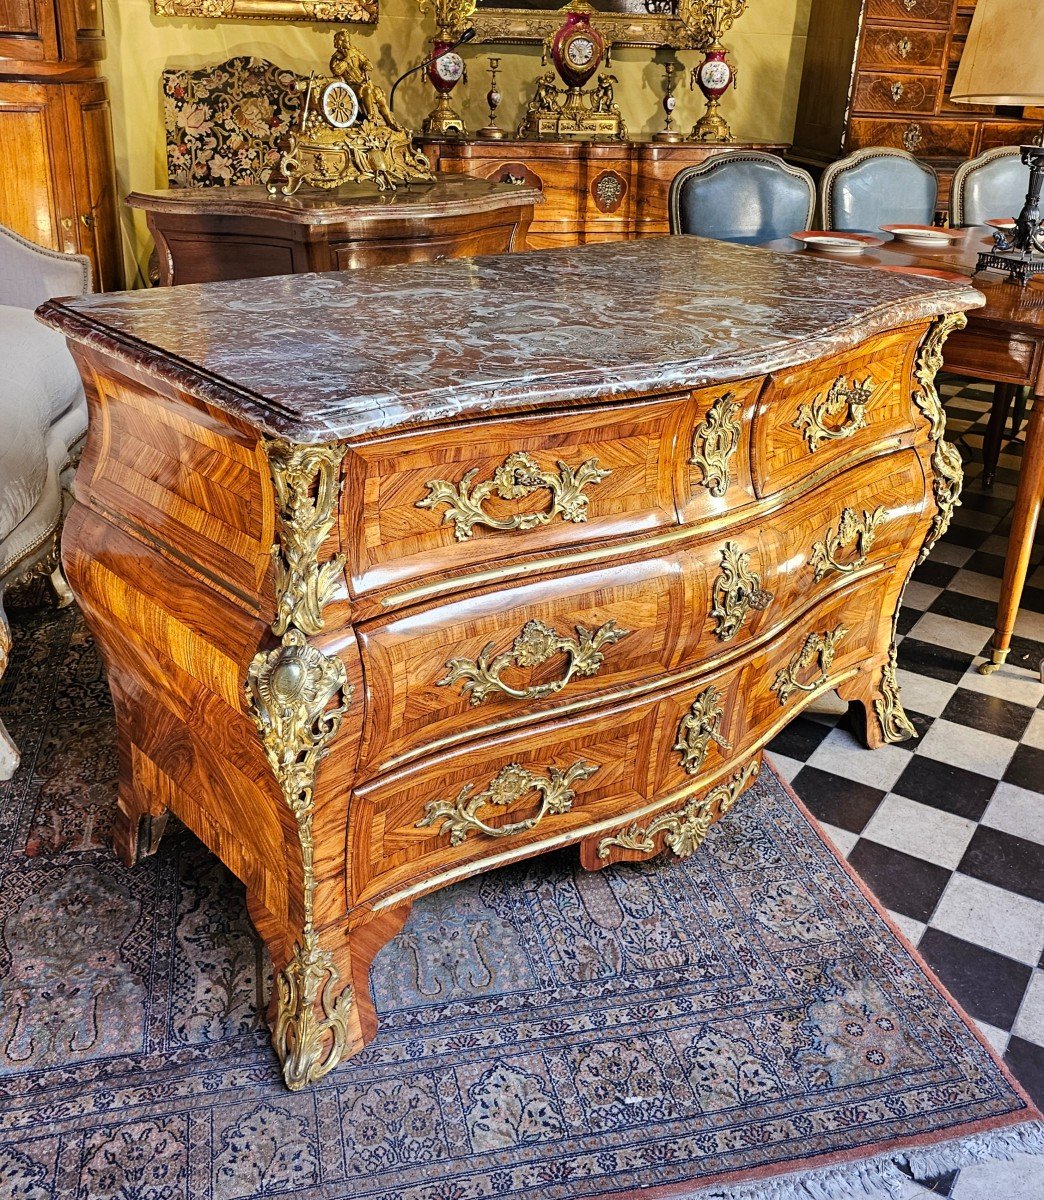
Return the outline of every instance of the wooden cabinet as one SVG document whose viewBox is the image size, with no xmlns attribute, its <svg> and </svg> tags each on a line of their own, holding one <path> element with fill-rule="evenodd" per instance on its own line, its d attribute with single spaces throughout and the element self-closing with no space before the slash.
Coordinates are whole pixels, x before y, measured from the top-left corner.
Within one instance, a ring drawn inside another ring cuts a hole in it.
<svg viewBox="0 0 1044 1200">
<path fill-rule="evenodd" d="M 331 191 L 303 189 L 292 197 L 270 196 L 263 186 L 179 188 L 129 194 L 127 204 L 146 211 L 149 228 L 156 242 L 160 282 L 167 285 L 433 261 L 507 252 L 524 247 L 526 230 L 540 195 L 534 190 L 453 176 L 387 193 L 352 183 Z"/>
<path fill-rule="evenodd" d="M 789 158 L 815 169 L 857 149 L 876 145 L 904 149 L 935 165 L 940 175 L 940 209 L 946 206 L 952 174 L 960 162 L 987 149 L 1027 141 L 1039 130 L 1039 119 L 1022 119 L 1019 111 L 953 104 L 948 99 L 975 6 L 970 0 L 813 0 L 793 146 Z"/>
<path fill-rule="evenodd" d="M 0 136 L 7 166 L 0 176 L 0 223 L 41 245 L 62 252 L 87 254 L 91 261 L 95 289 L 109 290 L 123 286 L 109 96 L 106 81 L 96 75 L 96 63 L 106 53 L 100 0 L 0 0 Z"/>
<path fill-rule="evenodd" d="M 499 141 L 428 139 L 419 143 L 435 168 L 446 173 L 462 173 L 489 180 L 531 185 L 543 191 L 543 203 L 537 209 L 528 235 L 528 248 L 536 249 L 664 235 L 669 232 L 667 197 L 671 181 L 679 171 L 724 150 L 757 149 L 781 153 L 783 146 L 735 144 L 726 146 L 689 143 L 670 145 L 650 141 L 604 142 L 553 141 L 514 139 Z"/>
<path fill-rule="evenodd" d="M 310 1084 L 375 1033 L 367 970 L 378 947 L 399 929 L 415 896 L 505 863 L 574 844 L 589 869 L 670 849 L 687 856 L 756 776 L 763 746 L 817 695 L 833 688 L 858 707 L 873 746 L 911 736 L 895 678 L 895 620 L 905 580 L 948 523 L 960 486 L 960 458 L 948 442 L 932 378 L 946 334 L 980 298 L 973 289 L 867 271 L 854 289 L 849 266 L 696 238 L 670 238 L 380 270 L 272 278 L 47 305 L 45 319 L 66 333 L 90 388 L 91 424 L 62 548 L 69 581 L 104 654 L 117 714 L 121 769 L 116 845 L 128 863 L 155 846 L 165 812 L 172 810 L 246 882 L 250 914 L 274 959 L 273 1041 L 291 1088 Z"/>
</svg>

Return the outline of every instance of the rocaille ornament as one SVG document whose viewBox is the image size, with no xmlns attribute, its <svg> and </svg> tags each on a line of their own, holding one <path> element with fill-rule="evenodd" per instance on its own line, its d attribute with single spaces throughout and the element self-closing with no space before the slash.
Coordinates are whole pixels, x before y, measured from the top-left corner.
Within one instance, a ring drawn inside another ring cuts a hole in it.
<svg viewBox="0 0 1044 1200">
<path fill-rule="evenodd" d="M 432 182 L 434 177 L 427 159 L 412 146 L 412 133 L 396 121 L 383 89 L 372 80 L 372 64 L 343 31 L 336 32 L 328 76 L 313 74 L 297 87 L 305 93 L 296 125 L 280 147 L 280 158 L 267 184 L 270 194 L 293 195 L 303 184 L 330 191 L 346 183 L 371 184 L 383 191 L 412 183 Z"/>
</svg>

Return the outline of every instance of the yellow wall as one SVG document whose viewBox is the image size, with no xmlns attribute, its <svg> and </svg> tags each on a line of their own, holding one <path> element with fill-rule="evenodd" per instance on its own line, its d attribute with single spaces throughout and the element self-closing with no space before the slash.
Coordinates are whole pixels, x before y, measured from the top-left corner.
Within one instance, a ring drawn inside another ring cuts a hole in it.
<svg viewBox="0 0 1044 1200">
<path fill-rule="evenodd" d="M 111 89 L 118 187 L 121 193 L 166 185 L 159 74 L 167 66 L 196 66 L 243 54 L 257 55 L 304 73 L 326 65 L 334 26 L 264 22 L 180 20 L 155 17 L 149 0 L 104 0 L 109 55 L 104 67 Z M 726 98 L 723 107 L 738 138 L 762 141 L 789 141 L 793 127 L 810 0 L 753 0 L 726 40 L 738 69 L 739 89 Z M 502 57 L 501 88 L 504 98 L 497 121 L 507 129 L 517 123 L 540 66 L 538 47 L 491 47 L 471 45 L 464 49 L 469 68 L 469 84 L 454 95 L 471 129 L 486 124 L 487 57 L 492 52 Z M 432 17 L 420 13 L 415 0 L 381 0 L 381 17 L 377 27 L 352 27 L 354 37 L 376 65 L 378 76 L 388 83 L 420 58 L 433 31 Z M 631 132 L 649 132 L 662 126 L 662 69 L 654 64 L 652 48 L 626 48 L 615 52 L 613 69 L 621 81 L 616 95 Z M 432 90 L 415 77 L 402 85 L 396 98 L 397 113 L 416 128 L 432 104 Z M 151 248 L 141 215 L 124 210 L 124 238 L 128 258 L 143 264 Z M 679 88 L 678 125 L 691 126 L 701 110 L 702 97 Z M 679 57 L 689 66 L 700 57 L 687 52 Z"/>
</svg>

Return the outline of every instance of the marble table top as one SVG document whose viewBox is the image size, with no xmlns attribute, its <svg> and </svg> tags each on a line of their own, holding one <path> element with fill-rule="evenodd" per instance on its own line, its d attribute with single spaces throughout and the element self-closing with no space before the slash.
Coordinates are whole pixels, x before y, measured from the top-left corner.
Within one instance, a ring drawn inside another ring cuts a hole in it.
<svg viewBox="0 0 1044 1200">
<path fill-rule="evenodd" d="M 227 215 L 277 220 L 282 223 L 316 226 L 380 217 L 422 220 L 431 216 L 494 211 L 518 204 L 540 205 L 544 197 L 537 187 L 502 183 L 460 175 L 439 175 L 431 184 L 417 184 L 383 192 L 374 187 L 347 185 L 330 191 L 303 188 L 292 196 L 271 196 L 263 185 L 201 188 L 183 187 L 129 193 L 126 202 L 130 207 L 158 213 L 214 216 Z"/>
<path fill-rule="evenodd" d="M 955 310 L 979 307 L 983 298 L 972 287 L 691 237 L 679 236 L 557 250 L 322 274 L 286 276 L 105 294 L 45 303 L 37 315 L 72 339 L 110 353 L 275 435 L 299 443 L 351 439 L 439 422 L 715 384 L 780 369 L 852 347 L 878 332 Z"/>
</svg>

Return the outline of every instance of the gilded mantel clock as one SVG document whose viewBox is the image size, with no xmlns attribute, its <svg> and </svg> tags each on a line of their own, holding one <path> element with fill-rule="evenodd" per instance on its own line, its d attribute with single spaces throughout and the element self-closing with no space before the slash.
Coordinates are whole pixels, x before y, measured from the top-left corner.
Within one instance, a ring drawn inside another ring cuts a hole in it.
<svg viewBox="0 0 1044 1200">
<path fill-rule="evenodd" d="M 625 139 L 627 131 L 614 94 L 615 76 L 598 70 L 602 64 L 609 65 L 611 50 L 604 37 L 592 22 L 593 8 L 581 0 L 574 0 L 565 11 L 562 23 L 545 42 L 543 60 L 545 66 L 549 56 L 566 88 L 556 86 L 553 72 L 547 72 L 539 79 L 518 131 L 522 137 L 597 138 Z M 597 72 L 597 85 L 585 91 L 585 86 Z"/>
</svg>

